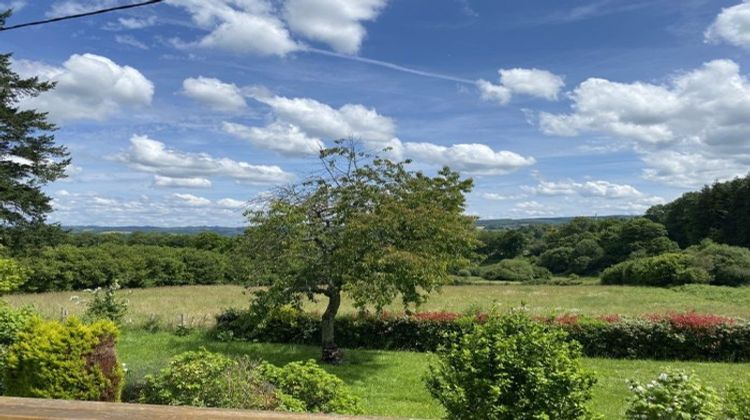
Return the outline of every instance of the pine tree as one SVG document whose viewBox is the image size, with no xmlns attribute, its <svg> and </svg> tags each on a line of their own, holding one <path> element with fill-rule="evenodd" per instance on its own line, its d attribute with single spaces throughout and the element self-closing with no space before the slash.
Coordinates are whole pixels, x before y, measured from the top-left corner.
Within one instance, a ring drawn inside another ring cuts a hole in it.
<svg viewBox="0 0 750 420">
<path fill-rule="evenodd" d="M 19 109 L 19 103 L 22 99 L 36 96 L 54 88 L 54 83 L 40 81 L 37 77 L 23 79 L 11 69 L 11 54 L 0 54 L 0 241 L 12 249 L 21 235 L 26 237 L 28 232 L 46 231 L 49 227 L 45 225 L 47 214 L 52 210 L 50 197 L 46 195 L 42 189 L 47 183 L 65 177 L 65 170 L 70 162 L 66 148 L 55 144 L 53 133 L 56 129 L 55 125 L 47 121 L 47 113 Z M 6 19 L 11 15 L 9 11 L 0 14 L 0 27 L 4 26 Z"/>
</svg>

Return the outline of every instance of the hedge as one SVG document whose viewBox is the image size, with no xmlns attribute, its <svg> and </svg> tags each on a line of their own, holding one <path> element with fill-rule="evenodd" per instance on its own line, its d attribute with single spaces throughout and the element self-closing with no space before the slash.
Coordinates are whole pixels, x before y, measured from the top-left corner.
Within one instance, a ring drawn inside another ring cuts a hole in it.
<svg viewBox="0 0 750 420">
<path fill-rule="evenodd" d="M 584 355 L 591 357 L 679 360 L 750 361 L 750 321 L 689 312 L 639 317 L 622 317 L 615 315 L 593 318 L 566 315 L 537 319 L 553 328 L 562 328 L 571 340 L 581 343 Z M 447 332 L 469 332 L 475 324 L 487 318 L 483 315 L 467 316 L 446 312 L 427 312 L 408 315 L 358 316 L 349 314 L 336 319 L 336 342 L 341 347 L 415 351 L 433 351 L 446 343 Z M 318 345 L 320 341 L 320 319 L 319 315 L 289 310 L 282 311 L 259 322 L 257 316 L 247 311 L 230 309 L 217 317 L 216 333 L 231 332 L 234 338 L 252 341 Z"/>
</svg>

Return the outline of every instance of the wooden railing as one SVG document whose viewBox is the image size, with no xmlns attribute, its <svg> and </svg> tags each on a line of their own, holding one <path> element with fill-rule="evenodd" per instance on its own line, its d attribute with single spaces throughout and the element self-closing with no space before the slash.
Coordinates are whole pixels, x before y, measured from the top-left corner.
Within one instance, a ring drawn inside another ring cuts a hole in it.
<svg viewBox="0 0 750 420">
<path fill-rule="evenodd" d="M 327 419 L 343 420 L 348 419 L 355 419 L 355 417 L 257 411 L 182 407 L 116 403 L 71 401 L 5 397 L 0 397 L 0 419 L 112 419 L 116 420 L 163 419 L 203 419 L 218 420 L 241 419 L 276 419 L 280 420 Z M 367 419 L 365 417 L 356 417 L 357 420 Z"/>
</svg>

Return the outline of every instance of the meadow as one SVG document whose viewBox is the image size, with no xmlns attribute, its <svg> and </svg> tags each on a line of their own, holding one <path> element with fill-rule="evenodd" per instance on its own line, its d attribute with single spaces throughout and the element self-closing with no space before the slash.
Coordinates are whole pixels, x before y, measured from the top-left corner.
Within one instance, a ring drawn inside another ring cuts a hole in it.
<svg viewBox="0 0 750 420">
<path fill-rule="evenodd" d="M 429 395 L 422 381 L 432 356 L 424 353 L 398 352 L 367 350 L 347 350 L 345 363 L 338 365 L 321 365 L 328 371 L 342 378 L 363 401 L 366 414 L 372 415 L 419 418 L 439 418 L 445 415 L 440 405 Z M 127 383 L 136 384 L 148 373 L 152 373 L 165 366 L 169 358 L 181 352 L 204 347 L 212 351 L 233 355 L 248 355 L 253 358 L 264 359 L 276 364 L 281 364 L 296 360 L 315 359 L 319 356 L 319 347 L 278 344 L 212 341 L 200 332 L 180 337 L 168 332 L 151 333 L 133 330 L 124 330 L 120 340 L 119 355 L 128 368 Z M 598 381 L 594 389 L 593 410 L 607 419 L 622 418 L 629 393 L 626 379 L 649 381 L 655 378 L 666 366 L 693 371 L 707 383 L 720 391 L 732 381 L 750 380 L 750 364 L 708 363 L 584 358 L 582 363 L 586 369 L 595 372 Z"/>
<path fill-rule="evenodd" d="M 689 285 L 672 288 L 609 286 L 588 283 L 583 285 L 567 286 L 484 283 L 444 287 L 440 293 L 434 294 L 419 310 L 463 312 L 470 309 L 497 306 L 501 311 L 524 305 L 533 313 L 542 315 L 564 313 L 578 313 L 590 315 L 612 314 L 633 315 L 656 313 L 692 311 L 745 318 L 750 318 L 750 288 L 736 288 L 696 285 Z M 130 301 L 126 325 L 142 325 L 149 322 L 175 327 L 183 314 L 187 324 L 197 327 L 213 326 L 215 315 L 230 307 L 247 308 L 250 297 L 246 288 L 233 285 L 212 285 L 208 286 L 187 286 L 124 290 L 118 293 Z M 78 315 L 86 309 L 83 302 L 91 296 L 87 293 L 79 291 L 32 294 L 18 294 L 7 296 L 6 300 L 14 307 L 32 305 L 47 318 L 59 318 L 64 310 L 70 315 Z M 307 303 L 306 310 L 322 312 L 325 302 Z M 351 302 L 345 295 L 341 313 L 355 312 Z M 403 311 L 402 305 L 395 303 L 386 308 L 390 311 Z"/>
</svg>

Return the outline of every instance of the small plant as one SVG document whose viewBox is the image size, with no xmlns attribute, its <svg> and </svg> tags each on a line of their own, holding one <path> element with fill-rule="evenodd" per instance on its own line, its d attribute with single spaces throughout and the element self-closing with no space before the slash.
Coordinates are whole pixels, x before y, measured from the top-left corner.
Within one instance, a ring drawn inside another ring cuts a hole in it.
<svg viewBox="0 0 750 420">
<path fill-rule="evenodd" d="M 523 311 L 517 310 L 505 316 L 491 315 L 484 324 L 475 325 L 473 331 L 465 334 L 452 334 L 449 345 L 438 350 L 438 361 L 430 367 L 426 381 L 428 390 L 445 408 L 450 419 L 577 419 L 587 415 L 587 403 L 591 397 L 591 390 L 595 382 L 592 375 L 582 370 L 580 365 L 581 349 L 577 343 L 568 341 L 565 333 L 560 330 L 534 321 Z"/>
<path fill-rule="evenodd" d="M 743 420 L 750 419 L 750 383 L 732 385 L 726 392 L 723 407 L 723 416 L 728 420 Z"/>
<path fill-rule="evenodd" d="M 626 414 L 627 419 L 663 419 L 667 420 L 676 419 L 707 420 L 716 418 L 719 410 L 719 399 L 715 391 L 711 388 L 703 385 L 694 375 L 678 370 L 668 370 L 659 375 L 658 378 L 646 384 L 630 381 L 630 390 L 635 395 L 630 399 Z"/>
<path fill-rule="evenodd" d="M 121 324 L 128 310 L 128 301 L 117 297 L 116 293 L 120 288 L 119 284 L 116 282 L 104 289 L 98 288 L 91 291 L 92 299 L 88 302 L 84 317 L 88 319 L 95 320 L 102 319 L 109 320 L 118 325 Z"/>
</svg>

